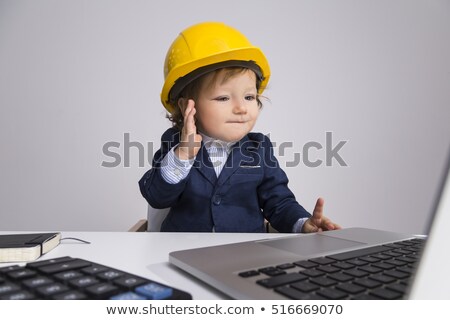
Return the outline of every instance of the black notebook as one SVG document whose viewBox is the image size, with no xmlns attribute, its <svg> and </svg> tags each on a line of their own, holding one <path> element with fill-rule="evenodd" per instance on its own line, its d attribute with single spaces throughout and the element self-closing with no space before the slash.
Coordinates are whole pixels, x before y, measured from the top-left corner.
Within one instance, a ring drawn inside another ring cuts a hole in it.
<svg viewBox="0 0 450 320">
<path fill-rule="evenodd" d="M 61 235 L 58 231 L 53 233 L 42 233 L 20 234 L 16 234 L 0 235 L 0 262 L 24 262 L 36 260 L 38 258 L 42 255 L 48 252 L 60 244 Z"/>
</svg>

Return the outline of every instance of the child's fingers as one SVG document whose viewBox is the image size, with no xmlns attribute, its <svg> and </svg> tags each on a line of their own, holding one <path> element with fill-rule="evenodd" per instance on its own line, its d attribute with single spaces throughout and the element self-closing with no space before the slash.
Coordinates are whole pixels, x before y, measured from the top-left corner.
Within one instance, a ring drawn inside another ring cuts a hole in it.
<svg viewBox="0 0 450 320">
<path fill-rule="evenodd" d="M 318 232 L 326 230 L 336 230 L 341 229 L 341 226 L 331 221 L 330 219 L 323 215 L 324 202 L 323 198 L 318 198 L 312 215 L 304 224 L 302 232 Z"/>
<path fill-rule="evenodd" d="M 327 217 L 323 217 L 322 222 L 322 227 L 327 230 L 337 230 L 342 229 L 339 225 L 333 222 L 328 218 Z"/>
<path fill-rule="evenodd" d="M 185 115 L 184 122 L 184 126 L 185 132 L 187 136 L 188 137 L 193 134 L 194 134 L 198 133 L 196 131 L 195 120 L 194 116 L 196 112 L 195 105 L 194 101 L 191 98 L 188 102 L 188 107 L 187 105 Z"/>
<path fill-rule="evenodd" d="M 324 201 L 322 198 L 318 198 L 314 209 L 313 212 L 312 218 L 319 223 L 323 216 L 323 213 Z"/>
<path fill-rule="evenodd" d="M 318 231 L 318 227 L 310 220 L 312 219 L 309 219 L 304 223 L 302 232 L 307 233 L 313 233 Z"/>
<path fill-rule="evenodd" d="M 334 230 L 338 230 L 343 228 L 338 224 L 334 223 L 332 223 L 334 227 Z"/>
<path fill-rule="evenodd" d="M 191 159 L 195 157 L 201 147 L 201 143 L 202 139 L 201 135 L 197 133 L 197 128 L 195 122 L 195 117 L 196 112 L 194 99 L 189 99 L 186 106 L 184 110 L 184 125 L 182 131 L 180 143 L 177 149 L 177 155 L 182 159 Z"/>
<path fill-rule="evenodd" d="M 181 141 L 186 142 L 193 142 L 195 141 L 195 137 L 197 134 L 197 128 L 195 124 L 195 118 L 194 116 L 197 111 L 196 110 L 194 106 L 195 105 L 194 100 L 189 100 L 184 115 L 184 124 L 182 134 Z"/>
</svg>

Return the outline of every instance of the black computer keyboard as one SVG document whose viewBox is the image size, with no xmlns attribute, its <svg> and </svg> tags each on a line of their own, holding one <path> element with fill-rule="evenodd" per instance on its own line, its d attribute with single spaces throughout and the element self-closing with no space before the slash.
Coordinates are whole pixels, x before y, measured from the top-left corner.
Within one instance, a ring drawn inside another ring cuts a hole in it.
<svg viewBox="0 0 450 320">
<path fill-rule="evenodd" d="M 172 300 L 187 300 L 193 298 L 189 293 L 136 275 L 90 261 L 66 256 L 61 258 L 51 259 L 28 263 L 24 266 L 16 265 L 4 267 L 0 267 L 0 299 L 54 299 L 58 300 L 77 299 L 144 300 L 142 299 L 159 300 L 167 299 Z"/>
<path fill-rule="evenodd" d="M 424 243 L 425 239 L 412 239 L 379 246 L 371 247 L 313 259 L 285 263 L 274 266 L 268 266 L 240 272 L 239 276 L 254 280 L 257 284 L 291 299 L 305 299 L 309 300 L 332 299 L 400 299 L 404 297 L 410 280 L 414 273 L 418 259 Z"/>
</svg>

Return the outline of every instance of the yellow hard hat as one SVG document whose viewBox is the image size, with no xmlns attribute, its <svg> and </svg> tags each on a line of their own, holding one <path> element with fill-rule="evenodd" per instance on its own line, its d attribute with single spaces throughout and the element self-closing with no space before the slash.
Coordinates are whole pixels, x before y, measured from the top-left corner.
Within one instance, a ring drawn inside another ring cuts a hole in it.
<svg viewBox="0 0 450 320">
<path fill-rule="evenodd" d="M 165 80 L 161 95 L 161 100 L 165 108 L 172 114 L 173 108 L 169 102 L 174 99 L 188 83 L 206 73 L 223 67 L 240 66 L 252 69 L 261 78 L 261 85 L 258 93 L 261 94 L 267 85 L 270 75 L 270 70 L 268 62 L 262 51 L 257 47 L 253 46 L 245 36 L 237 30 L 222 23 L 216 22 L 204 22 L 192 26 L 182 31 L 172 44 L 167 53 L 164 66 L 164 74 Z"/>
</svg>

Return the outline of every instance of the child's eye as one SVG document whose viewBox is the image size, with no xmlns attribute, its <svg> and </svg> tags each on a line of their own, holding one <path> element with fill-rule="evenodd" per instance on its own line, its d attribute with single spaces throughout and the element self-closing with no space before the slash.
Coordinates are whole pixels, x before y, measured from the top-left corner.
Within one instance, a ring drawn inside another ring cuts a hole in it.
<svg viewBox="0 0 450 320">
<path fill-rule="evenodd" d="M 257 97 L 253 95 L 249 95 L 245 97 L 246 100 L 251 101 L 255 100 L 256 98 Z"/>
<path fill-rule="evenodd" d="M 225 97 L 218 97 L 213 100 L 224 102 L 229 100 L 229 98 L 224 96 Z"/>
</svg>

